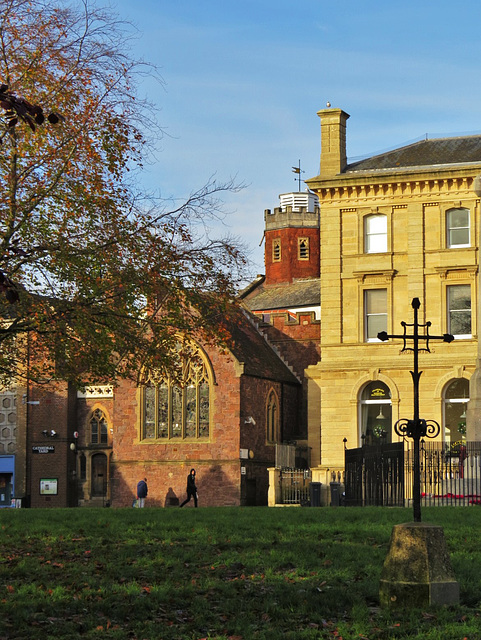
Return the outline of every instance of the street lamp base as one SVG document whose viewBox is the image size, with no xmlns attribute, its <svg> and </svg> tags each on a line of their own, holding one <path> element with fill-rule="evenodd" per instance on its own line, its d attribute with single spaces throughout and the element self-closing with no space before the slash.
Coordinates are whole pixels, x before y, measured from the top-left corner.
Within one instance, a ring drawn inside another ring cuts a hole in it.
<svg viewBox="0 0 481 640">
<path fill-rule="evenodd" d="M 392 531 L 389 551 L 384 564 L 380 582 L 380 602 L 382 606 L 393 608 L 420 608 L 431 605 L 450 605 L 459 603 L 459 585 L 455 578 L 446 546 L 442 527 L 419 522 L 412 522 L 394 526 Z"/>
</svg>

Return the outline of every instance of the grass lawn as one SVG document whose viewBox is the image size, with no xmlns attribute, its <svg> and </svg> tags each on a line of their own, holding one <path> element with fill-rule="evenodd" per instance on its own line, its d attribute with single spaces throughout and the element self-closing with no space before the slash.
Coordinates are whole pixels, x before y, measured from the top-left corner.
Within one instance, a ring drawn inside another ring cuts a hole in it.
<svg viewBox="0 0 481 640">
<path fill-rule="evenodd" d="M 442 525 L 461 592 L 461 606 L 393 612 L 379 608 L 379 580 L 393 524 L 412 521 L 411 509 L 356 508 L 257 508 L 143 509 L 0 510 L 1 543 L 0 562 L 0 639 L 116 638 L 151 639 L 305 639 L 370 640 L 398 638 L 450 640 L 479 640 L 481 636 L 481 549 L 479 539 L 481 508 L 423 508 L 423 521 Z"/>
</svg>

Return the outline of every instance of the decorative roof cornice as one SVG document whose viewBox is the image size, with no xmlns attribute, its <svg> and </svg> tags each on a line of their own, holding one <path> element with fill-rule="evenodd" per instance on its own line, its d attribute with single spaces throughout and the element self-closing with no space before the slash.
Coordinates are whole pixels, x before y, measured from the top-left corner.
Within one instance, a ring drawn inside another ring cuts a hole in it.
<svg viewBox="0 0 481 640">
<path fill-rule="evenodd" d="M 332 203 L 345 203 L 346 207 L 368 200 L 380 203 L 384 201 L 392 203 L 393 199 L 397 200 L 428 199 L 432 200 L 441 199 L 471 192 L 475 196 L 475 179 L 481 172 L 481 165 L 464 170 L 436 171 L 404 172 L 394 173 L 389 175 L 373 172 L 368 175 L 339 175 L 335 179 L 321 180 L 314 178 L 309 181 L 311 187 L 317 191 L 321 204 Z"/>
</svg>

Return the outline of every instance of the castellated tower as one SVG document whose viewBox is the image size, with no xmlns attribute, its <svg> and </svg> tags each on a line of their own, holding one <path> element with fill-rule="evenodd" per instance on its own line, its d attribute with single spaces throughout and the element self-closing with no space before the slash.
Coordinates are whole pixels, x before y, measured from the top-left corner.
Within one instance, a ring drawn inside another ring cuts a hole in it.
<svg viewBox="0 0 481 640">
<path fill-rule="evenodd" d="M 320 244 L 319 229 L 320 217 L 319 202 L 317 196 L 310 191 L 289 193 L 280 195 L 280 206 L 272 211 L 268 209 L 264 211 L 265 225 L 265 255 L 266 285 L 286 283 L 290 283 L 294 280 L 319 277 L 320 261 Z"/>
</svg>

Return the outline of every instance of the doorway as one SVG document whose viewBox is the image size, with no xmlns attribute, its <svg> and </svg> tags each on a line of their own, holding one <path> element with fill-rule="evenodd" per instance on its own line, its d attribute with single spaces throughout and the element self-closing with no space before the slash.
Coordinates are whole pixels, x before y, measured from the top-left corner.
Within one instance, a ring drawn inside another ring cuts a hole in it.
<svg viewBox="0 0 481 640">
<path fill-rule="evenodd" d="M 107 472 L 107 456 L 101 452 L 92 456 L 91 461 L 91 497 L 106 497 L 107 493 L 107 485 L 108 481 Z"/>
</svg>

